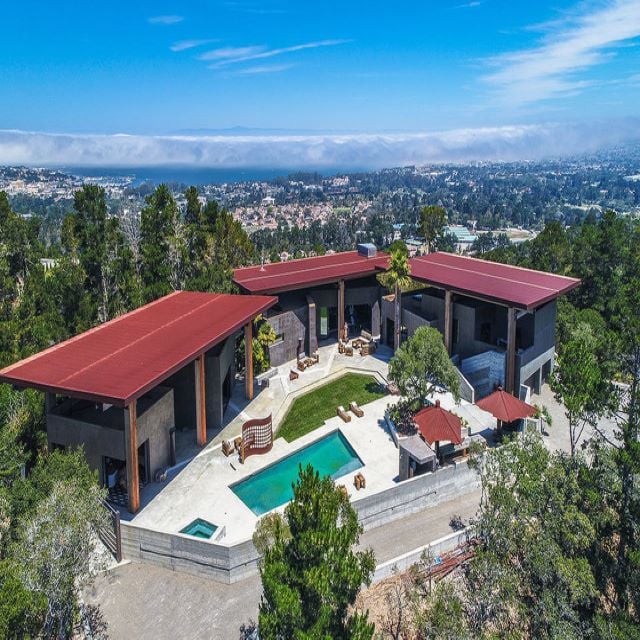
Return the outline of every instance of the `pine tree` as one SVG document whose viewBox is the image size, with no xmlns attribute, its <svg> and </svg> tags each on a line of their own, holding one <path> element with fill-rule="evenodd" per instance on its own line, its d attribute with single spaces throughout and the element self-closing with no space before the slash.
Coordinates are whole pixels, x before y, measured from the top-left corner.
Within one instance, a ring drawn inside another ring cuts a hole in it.
<svg viewBox="0 0 640 640">
<path fill-rule="evenodd" d="M 329 476 L 322 478 L 310 465 L 300 471 L 299 480 L 294 484 L 294 500 L 286 507 L 285 514 L 291 537 L 283 526 L 274 531 L 274 542 L 267 548 L 261 568 L 261 575 L 264 592 L 261 601 L 259 619 L 260 637 L 264 640 L 287 638 L 322 638 L 363 640 L 373 638 L 374 625 L 368 621 L 368 614 L 351 610 L 362 584 L 370 584 L 375 564 L 372 551 L 353 552 L 353 546 L 357 543 L 362 529 L 347 496 L 337 489 Z"/>
</svg>

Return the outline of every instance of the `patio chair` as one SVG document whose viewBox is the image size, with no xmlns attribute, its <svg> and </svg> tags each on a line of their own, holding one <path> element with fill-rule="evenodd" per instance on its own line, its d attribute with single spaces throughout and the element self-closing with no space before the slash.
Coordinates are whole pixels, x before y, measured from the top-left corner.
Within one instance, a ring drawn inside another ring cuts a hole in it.
<svg viewBox="0 0 640 640">
<path fill-rule="evenodd" d="M 227 457 L 233 453 L 234 449 L 234 448 L 230 441 L 223 441 L 222 446 L 222 453 Z"/>
<path fill-rule="evenodd" d="M 356 489 L 357 490 L 358 490 L 366 488 L 366 480 L 362 473 L 357 473 L 354 477 L 354 485 Z"/>
<path fill-rule="evenodd" d="M 353 347 L 349 346 L 346 347 L 344 352 L 346 356 L 351 357 L 353 356 Z"/>
<path fill-rule="evenodd" d="M 359 418 L 361 418 L 364 416 L 364 412 L 358 405 L 355 401 L 352 401 L 349 406 L 350 411 Z"/>
<path fill-rule="evenodd" d="M 242 445 L 242 438 L 243 437 L 239 436 L 235 438 L 233 442 L 235 450 L 239 453 L 240 453 Z"/>
<path fill-rule="evenodd" d="M 361 337 L 368 341 L 372 341 L 373 339 L 373 337 L 371 333 L 365 330 L 362 330 L 361 333 Z"/>
<path fill-rule="evenodd" d="M 338 345 L 338 351 L 341 355 L 342 354 L 345 352 L 345 346 L 341 339 Z"/>
<path fill-rule="evenodd" d="M 289 377 L 290 382 L 299 378 L 299 373 L 294 370 L 290 370 Z"/>
<path fill-rule="evenodd" d="M 318 364 L 320 360 L 320 357 L 319 352 L 316 352 L 312 357 L 314 364 Z"/>
<path fill-rule="evenodd" d="M 337 415 L 346 423 L 351 421 L 351 417 L 345 410 L 343 406 L 338 406 L 337 409 Z"/>
</svg>

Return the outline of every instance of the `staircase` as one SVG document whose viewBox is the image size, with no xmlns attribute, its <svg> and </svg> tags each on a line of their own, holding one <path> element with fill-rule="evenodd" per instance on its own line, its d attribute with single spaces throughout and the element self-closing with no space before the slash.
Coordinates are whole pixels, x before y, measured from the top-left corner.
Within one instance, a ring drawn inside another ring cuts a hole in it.
<svg viewBox="0 0 640 640">
<path fill-rule="evenodd" d="M 474 388 L 476 400 L 486 396 L 494 390 L 495 385 L 500 385 L 504 386 L 505 372 L 505 353 L 491 350 L 477 355 L 464 359 L 460 368 L 462 373 L 466 379 Z"/>
</svg>

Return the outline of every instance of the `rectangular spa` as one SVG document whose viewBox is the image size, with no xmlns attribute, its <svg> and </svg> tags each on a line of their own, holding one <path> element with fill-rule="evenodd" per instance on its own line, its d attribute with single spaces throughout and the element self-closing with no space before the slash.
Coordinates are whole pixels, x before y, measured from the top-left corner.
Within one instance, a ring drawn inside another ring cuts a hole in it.
<svg viewBox="0 0 640 640">
<path fill-rule="evenodd" d="M 290 501 L 293 497 L 292 485 L 298 477 L 299 465 L 305 466 L 310 463 L 321 476 L 329 476 L 336 479 L 362 467 L 363 463 L 341 431 L 337 430 L 230 487 L 233 491 L 253 513 L 259 516 Z"/>
</svg>

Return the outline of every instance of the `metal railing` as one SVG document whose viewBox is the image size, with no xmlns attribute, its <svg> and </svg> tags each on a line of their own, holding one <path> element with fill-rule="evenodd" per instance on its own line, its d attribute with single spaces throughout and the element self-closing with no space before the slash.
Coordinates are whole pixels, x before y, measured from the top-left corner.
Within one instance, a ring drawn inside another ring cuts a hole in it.
<svg viewBox="0 0 640 640">
<path fill-rule="evenodd" d="M 100 500 L 101 504 L 108 514 L 108 524 L 104 526 L 98 527 L 97 532 L 98 536 L 105 546 L 113 555 L 117 562 L 122 562 L 122 546 L 120 520 L 120 513 L 105 500 Z"/>
</svg>

